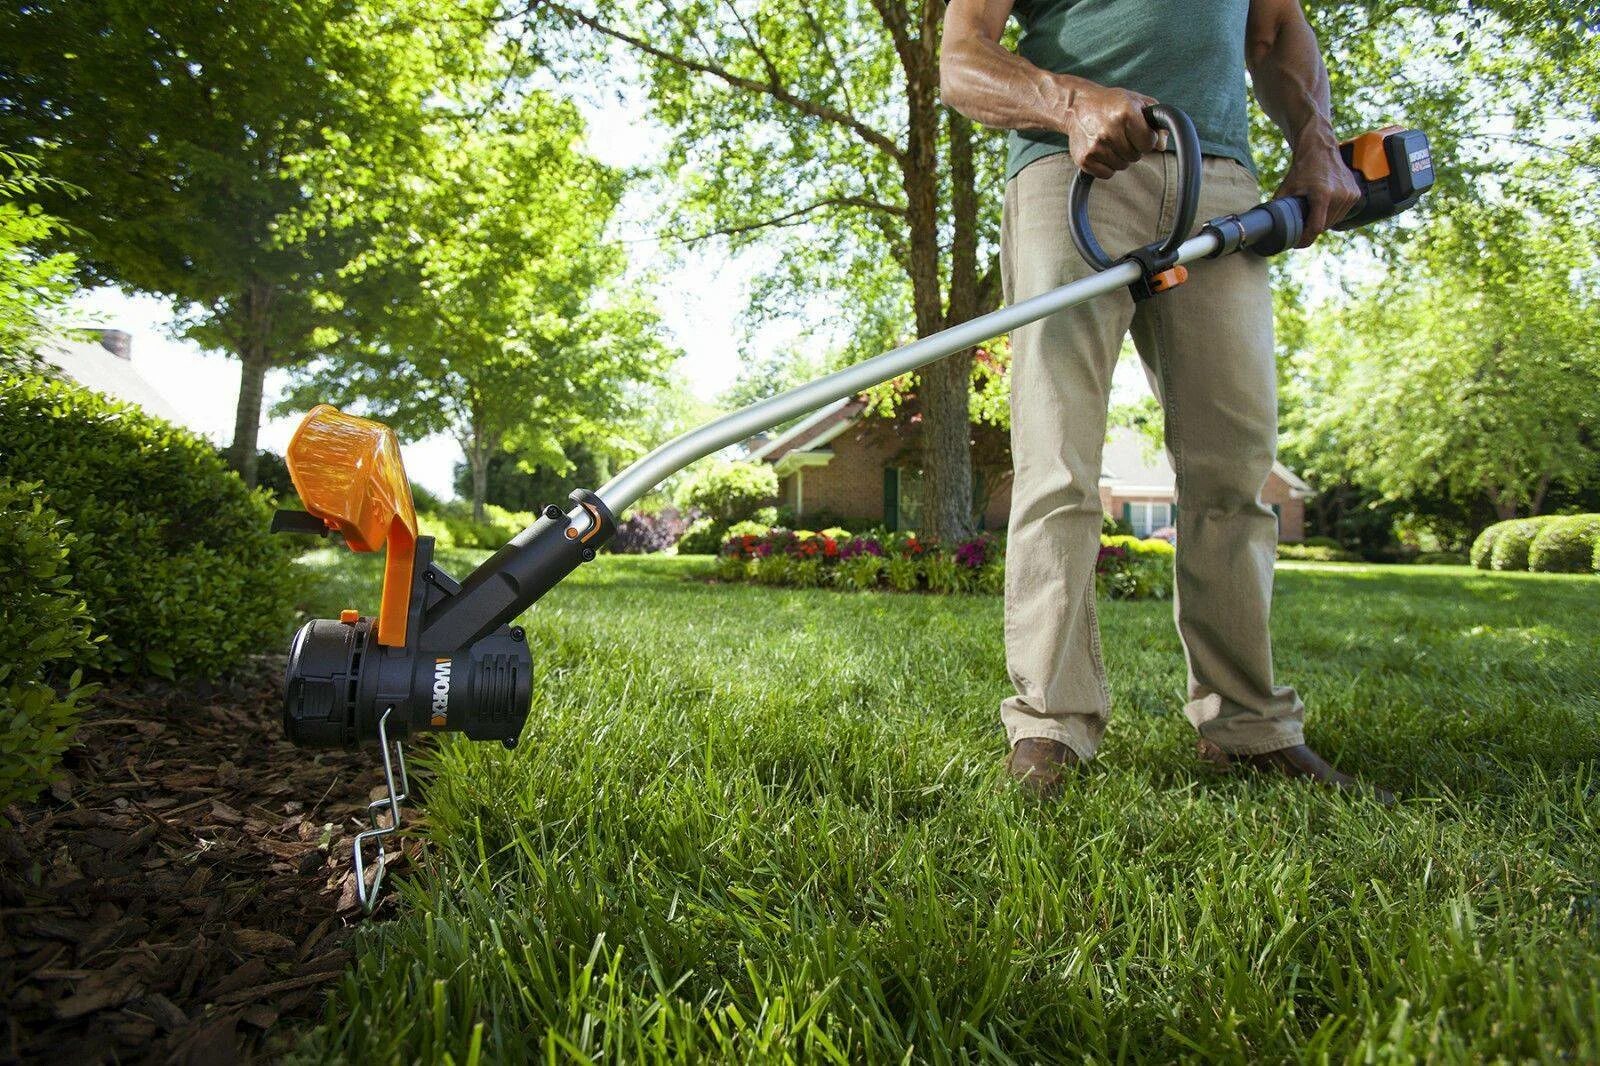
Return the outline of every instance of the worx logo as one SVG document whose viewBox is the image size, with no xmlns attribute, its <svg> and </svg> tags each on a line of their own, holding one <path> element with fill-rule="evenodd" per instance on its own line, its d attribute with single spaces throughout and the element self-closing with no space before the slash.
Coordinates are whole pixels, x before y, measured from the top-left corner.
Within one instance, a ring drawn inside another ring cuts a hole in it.
<svg viewBox="0 0 1600 1066">
<path fill-rule="evenodd" d="M 435 659 L 432 693 L 432 704 L 431 725 L 436 728 L 445 728 L 448 720 L 448 704 L 451 680 L 451 660 L 447 658 Z"/>
</svg>

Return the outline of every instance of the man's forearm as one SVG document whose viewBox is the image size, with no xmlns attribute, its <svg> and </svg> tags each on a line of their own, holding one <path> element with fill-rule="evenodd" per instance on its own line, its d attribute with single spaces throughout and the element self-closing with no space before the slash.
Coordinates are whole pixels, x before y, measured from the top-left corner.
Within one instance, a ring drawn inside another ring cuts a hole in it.
<svg viewBox="0 0 1600 1066">
<path fill-rule="evenodd" d="M 1083 79 L 1046 72 L 995 42 L 974 36 L 947 43 L 941 61 L 941 98 L 949 106 L 983 125 L 1004 129 L 1048 130 L 1063 133 L 1079 88 L 1085 83 Z"/>
<path fill-rule="evenodd" d="M 1282 131 L 1292 151 L 1297 152 L 1337 145 L 1331 121 L 1331 96 L 1328 76 L 1315 34 L 1302 17 L 1285 21 L 1268 36 L 1251 39 L 1247 54 L 1256 96 L 1266 114 Z"/>
</svg>

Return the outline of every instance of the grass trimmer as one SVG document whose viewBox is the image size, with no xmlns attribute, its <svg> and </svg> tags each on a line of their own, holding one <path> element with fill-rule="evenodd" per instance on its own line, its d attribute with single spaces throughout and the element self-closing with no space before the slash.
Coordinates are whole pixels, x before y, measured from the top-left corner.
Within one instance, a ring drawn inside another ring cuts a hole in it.
<svg viewBox="0 0 1600 1066">
<path fill-rule="evenodd" d="M 355 551 L 386 550 L 381 603 L 375 617 L 346 609 L 338 619 L 309 620 L 293 638 L 287 669 L 283 722 L 290 741 L 315 748 L 380 744 L 389 789 L 369 807 L 370 826 L 354 842 L 356 879 L 363 904 L 371 908 L 385 865 L 381 838 L 398 830 L 407 781 L 399 742 L 413 733 L 461 732 L 471 739 L 515 745 L 530 709 L 532 653 L 516 618 L 597 551 L 615 533 L 618 515 L 661 482 L 694 462 L 764 430 L 1057 312 L 1128 285 L 1137 299 L 1153 298 L 1187 279 L 1185 264 L 1247 250 L 1268 257 L 1294 246 L 1301 234 L 1307 205 L 1301 197 L 1277 199 L 1194 227 L 1201 181 L 1199 144 L 1192 122 L 1176 108 L 1158 104 L 1145 110 L 1147 121 L 1170 134 L 1178 169 L 1179 207 L 1170 234 L 1113 261 L 1096 241 L 1086 211 L 1093 178 L 1081 173 L 1071 192 L 1070 237 L 1096 274 L 933 335 L 716 419 L 666 443 L 595 491 L 575 489 L 566 508 L 551 503 L 534 522 L 458 583 L 432 561 L 432 538 L 421 536 L 396 437 L 387 426 L 321 405 L 304 417 L 287 450 L 288 466 L 306 512 L 278 512 L 274 529 L 320 533 L 337 530 Z M 1433 164 L 1424 133 L 1392 126 L 1345 143 L 1344 156 L 1364 191 L 1361 202 L 1337 227 L 1348 230 L 1407 210 L 1433 183 Z M 378 841 L 373 884 L 367 887 L 364 847 Z"/>
</svg>

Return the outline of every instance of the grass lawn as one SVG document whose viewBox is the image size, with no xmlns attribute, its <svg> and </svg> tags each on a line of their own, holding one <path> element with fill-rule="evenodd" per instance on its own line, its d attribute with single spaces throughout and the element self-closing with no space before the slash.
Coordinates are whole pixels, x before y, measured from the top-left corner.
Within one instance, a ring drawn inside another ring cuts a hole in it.
<svg viewBox="0 0 1600 1066">
<path fill-rule="evenodd" d="M 996 704 L 1006 691 L 998 598 L 788 591 L 704 583 L 707 560 L 605 557 L 558 588 L 525 618 L 535 655 L 535 707 L 519 748 L 451 742 L 431 754 L 422 828 L 431 856 L 403 892 L 402 917 L 370 928 L 305 1055 L 358 1061 L 783 1060 L 896 1061 L 1569 1059 L 1600 1057 L 1600 578 L 1483 574 L 1463 568 L 1294 566 L 1281 570 L 1275 626 L 1279 672 L 1307 698 L 1310 740 L 1339 765 L 1402 791 L 1397 810 L 1294 786 L 1215 776 L 1196 766 L 1193 731 L 1181 714 L 1182 662 L 1167 603 L 1103 603 L 1101 617 L 1115 716 L 1102 756 L 1052 804 L 1030 804 L 1003 781 Z M 323 613 L 376 598 L 375 562 L 321 552 L 308 560 L 324 580 L 307 602 Z"/>
</svg>

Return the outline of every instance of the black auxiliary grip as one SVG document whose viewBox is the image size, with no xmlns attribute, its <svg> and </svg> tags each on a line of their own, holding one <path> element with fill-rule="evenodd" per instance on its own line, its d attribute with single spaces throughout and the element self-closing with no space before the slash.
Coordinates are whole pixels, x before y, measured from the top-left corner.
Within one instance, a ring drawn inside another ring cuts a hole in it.
<svg viewBox="0 0 1600 1066">
<path fill-rule="evenodd" d="M 1202 227 L 1202 232 L 1213 233 L 1221 239 L 1221 245 L 1209 258 L 1215 258 L 1245 248 L 1261 256 L 1273 256 L 1296 246 L 1303 233 L 1308 204 L 1304 197 L 1293 196 L 1268 201 L 1240 214 L 1211 220 Z"/>
<path fill-rule="evenodd" d="M 1198 208 L 1202 173 L 1201 169 L 1202 157 L 1198 136 L 1193 123 L 1185 113 L 1172 106 L 1160 103 L 1144 107 L 1143 115 L 1153 129 L 1166 131 L 1176 158 L 1178 193 L 1174 224 L 1161 242 L 1146 249 L 1154 260 L 1170 260 L 1193 228 Z M 1080 256 L 1096 270 L 1107 270 L 1115 264 L 1094 235 L 1088 216 L 1089 192 L 1096 178 L 1080 170 L 1069 192 L 1069 234 Z"/>
</svg>

